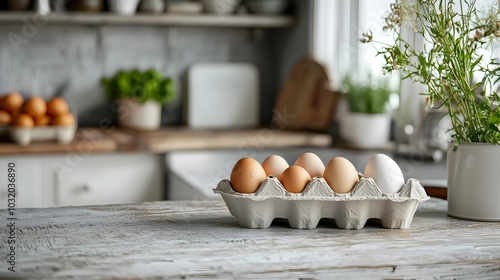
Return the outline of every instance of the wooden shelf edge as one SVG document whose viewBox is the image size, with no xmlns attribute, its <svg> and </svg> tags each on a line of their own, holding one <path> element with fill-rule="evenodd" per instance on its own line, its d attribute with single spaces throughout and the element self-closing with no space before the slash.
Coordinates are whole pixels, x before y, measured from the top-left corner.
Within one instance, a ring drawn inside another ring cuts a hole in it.
<svg viewBox="0 0 500 280">
<path fill-rule="evenodd" d="M 40 25 L 55 25 L 59 24 L 72 25 L 122 25 L 151 26 L 177 26 L 220 27 L 238 27 L 261 28 L 280 28 L 292 26 L 296 21 L 293 16 L 285 15 L 224 15 L 224 16 L 209 14 L 189 15 L 167 14 L 156 15 L 154 14 L 138 14 L 130 16 L 120 15 L 109 13 L 53 13 L 45 16 L 31 12 L 0 12 L 0 23 L 5 24 L 26 24 L 26 22 L 31 22 Z"/>
</svg>

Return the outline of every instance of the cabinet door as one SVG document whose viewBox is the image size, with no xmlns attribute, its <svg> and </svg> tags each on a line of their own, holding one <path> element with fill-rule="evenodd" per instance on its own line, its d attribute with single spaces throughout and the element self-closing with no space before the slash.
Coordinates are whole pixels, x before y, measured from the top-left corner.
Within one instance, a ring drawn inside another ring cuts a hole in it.
<svg viewBox="0 0 500 280">
<path fill-rule="evenodd" d="M 12 156 L 3 156 L 0 160 L 0 208 L 3 209 L 7 208 L 8 204 L 8 199 L 15 199 L 15 208 L 21 208 L 42 207 L 46 206 L 43 185 L 42 161 L 40 157 Z M 9 173 L 15 180 L 15 196 L 8 195 Z M 9 172 L 9 165 L 14 169 Z"/>
<path fill-rule="evenodd" d="M 69 206 L 125 203 L 162 200 L 164 184 L 163 179 L 163 165 L 160 155 L 142 154 L 127 154 L 93 155 L 81 156 L 69 154 L 63 157 L 47 157 L 45 162 L 51 177 L 47 182 L 53 186 L 53 206 Z"/>
</svg>

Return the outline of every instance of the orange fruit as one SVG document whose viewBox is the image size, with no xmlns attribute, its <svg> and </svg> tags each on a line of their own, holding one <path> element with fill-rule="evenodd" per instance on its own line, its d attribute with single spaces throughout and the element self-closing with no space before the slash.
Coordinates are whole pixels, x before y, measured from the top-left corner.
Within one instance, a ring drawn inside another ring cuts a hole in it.
<svg viewBox="0 0 500 280">
<path fill-rule="evenodd" d="M 53 117 L 52 121 L 52 125 L 68 126 L 76 124 L 75 123 L 75 119 L 72 113 L 66 113 L 64 114 L 60 114 Z"/>
<path fill-rule="evenodd" d="M 53 116 L 64 114 L 69 112 L 69 108 L 67 103 L 64 99 L 59 97 L 54 97 L 56 98 L 52 98 L 48 103 L 47 101 L 47 111 L 48 115 Z"/>
<path fill-rule="evenodd" d="M 23 113 L 18 116 L 14 122 L 14 125 L 24 127 L 33 127 L 35 123 L 34 120 L 29 114 Z"/>
<path fill-rule="evenodd" d="M 47 106 L 44 100 L 40 97 L 31 97 L 24 105 L 24 112 L 28 114 L 34 118 L 46 115 L 47 110 Z"/>
</svg>

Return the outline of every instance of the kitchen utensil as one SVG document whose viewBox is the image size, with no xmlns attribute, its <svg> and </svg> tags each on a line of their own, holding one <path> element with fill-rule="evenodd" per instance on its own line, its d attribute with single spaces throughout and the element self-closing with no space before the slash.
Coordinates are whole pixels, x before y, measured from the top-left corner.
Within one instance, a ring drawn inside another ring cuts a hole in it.
<svg viewBox="0 0 500 280">
<path fill-rule="evenodd" d="M 241 2 L 240 0 L 201 0 L 204 6 L 207 13 L 211 13 L 220 15 L 229 14 L 233 13 Z"/>
<path fill-rule="evenodd" d="M 141 0 L 141 2 L 139 5 L 139 10 L 140 12 L 149 13 L 163 13 L 165 10 L 165 1 L 163 0 Z"/>
<path fill-rule="evenodd" d="M 27 10 L 31 2 L 30 0 L 9 0 L 8 2 L 8 6 L 10 10 L 15 11 L 20 11 Z"/>
<path fill-rule="evenodd" d="M 186 1 L 179 1 L 177 2 L 169 2 L 168 1 L 166 11 L 167 9 L 167 13 L 180 14 L 198 14 L 202 13 L 203 9 L 203 4 L 200 2 L 194 1 L 196 2 Z"/>
<path fill-rule="evenodd" d="M 98 12 L 103 10 L 104 5 L 104 1 L 102 0 L 73 0 L 68 3 L 68 9 L 71 11 L 93 12 Z"/>
<path fill-rule="evenodd" d="M 139 0 L 108 0 L 110 10 L 118 14 L 125 15 L 131 15 L 135 14 L 136 11 L 139 3 Z"/>
<path fill-rule="evenodd" d="M 190 127 L 195 128 L 224 128 L 247 127 L 257 126 L 259 122 L 259 83 L 258 70 L 254 65 L 242 63 L 211 63 L 207 64 L 198 64 L 191 67 L 188 74 L 188 83 L 187 122 Z"/>
<path fill-rule="evenodd" d="M 35 0 L 35 5 L 34 5 L 36 13 L 43 15 L 49 14 L 51 10 L 50 9 L 50 5 L 49 0 Z"/>
<path fill-rule="evenodd" d="M 273 125 L 279 128 L 297 130 L 306 129 L 319 131 L 323 131 L 327 129 L 333 116 L 333 112 L 340 98 L 338 93 L 334 91 L 330 88 L 330 81 L 325 68 L 321 64 L 311 59 L 307 58 L 301 60 L 294 65 L 281 91 L 278 96 L 275 107 L 273 119 Z"/>
</svg>

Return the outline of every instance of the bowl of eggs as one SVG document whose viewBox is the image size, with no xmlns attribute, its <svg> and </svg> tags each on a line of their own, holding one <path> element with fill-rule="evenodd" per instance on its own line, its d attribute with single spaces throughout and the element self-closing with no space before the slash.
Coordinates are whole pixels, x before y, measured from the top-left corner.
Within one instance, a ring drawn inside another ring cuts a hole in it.
<svg viewBox="0 0 500 280">
<path fill-rule="evenodd" d="M 261 164 L 253 158 L 242 158 L 234 165 L 229 179 L 220 181 L 214 192 L 221 195 L 232 215 L 236 217 L 240 226 L 248 228 L 268 228 L 275 218 L 287 219 L 290 227 L 300 229 L 311 229 L 316 227 L 321 219 L 333 220 L 337 227 L 345 229 L 362 229 L 368 220 L 379 222 L 385 228 L 408 228 L 419 203 L 429 198 L 417 179 L 410 178 L 405 182 L 401 169 L 393 159 L 383 154 L 374 154 L 366 164 L 364 173 L 358 172 L 354 166 L 348 159 L 341 157 L 334 157 L 325 166 L 319 157 L 312 153 L 303 153 L 291 167 L 280 155 L 270 155 Z"/>
<path fill-rule="evenodd" d="M 57 97 L 47 101 L 40 97 L 34 96 L 25 101 L 22 95 L 16 92 L 12 92 L 0 97 L 0 125 L 4 130 L 8 132 L 13 141 L 21 145 L 27 145 L 34 141 L 56 141 L 62 144 L 70 143 L 74 138 L 77 127 L 75 117 L 70 111 L 67 103 L 63 98 Z"/>
</svg>

